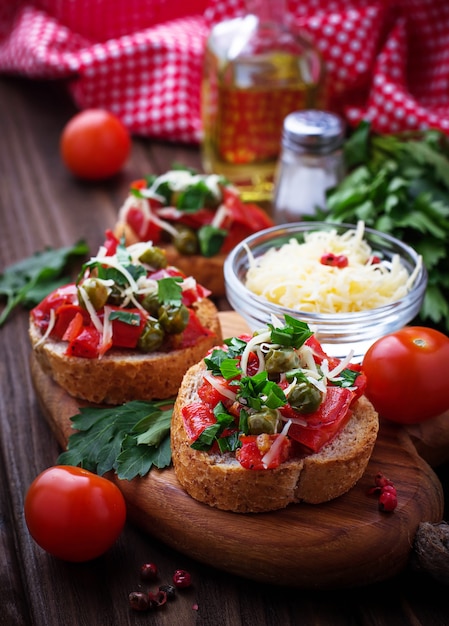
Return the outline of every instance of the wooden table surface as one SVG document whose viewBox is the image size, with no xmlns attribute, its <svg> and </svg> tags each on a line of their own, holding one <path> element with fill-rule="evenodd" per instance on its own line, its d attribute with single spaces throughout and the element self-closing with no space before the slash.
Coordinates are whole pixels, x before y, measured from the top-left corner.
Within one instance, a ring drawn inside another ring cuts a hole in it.
<svg viewBox="0 0 449 626">
<path fill-rule="evenodd" d="M 448 588 L 411 566 L 397 577 L 372 586 L 353 589 L 305 590 L 270 586 L 238 578 L 201 564 L 169 548 L 129 523 L 114 547 L 101 558 L 87 564 L 67 564 L 47 555 L 32 540 L 24 523 L 23 502 L 27 488 L 37 474 L 55 463 L 60 450 L 38 406 L 29 371 L 30 348 L 27 337 L 27 312 L 19 309 L 0 331 L 0 624 L 11 626 L 121 626 L 132 624 L 221 626 L 358 625 L 443 625 L 449 622 Z M 65 123 L 76 111 L 61 82 L 36 82 L 3 76 L 0 81 L 0 274 L 8 265 L 47 247 L 68 246 L 83 237 L 94 252 L 102 241 L 105 228 L 112 226 L 118 209 L 126 195 L 129 181 L 148 173 L 163 173 L 175 160 L 200 168 L 198 148 L 135 138 L 131 157 L 123 173 L 107 183 L 81 183 L 73 179 L 62 166 L 58 151 L 59 135 Z M 161 581 L 168 581 L 175 569 L 184 568 L 192 574 L 193 586 L 160 611 L 144 614 L 133 613 L 128 606 L 128 593 L 139 588 L 139 567 L 146 560 L 158 564 Z M 436 469 L 447 495 L 449 478 L 448 466 Z M 243 560 L 251 544 L 242 547 Z"/>
</svg>

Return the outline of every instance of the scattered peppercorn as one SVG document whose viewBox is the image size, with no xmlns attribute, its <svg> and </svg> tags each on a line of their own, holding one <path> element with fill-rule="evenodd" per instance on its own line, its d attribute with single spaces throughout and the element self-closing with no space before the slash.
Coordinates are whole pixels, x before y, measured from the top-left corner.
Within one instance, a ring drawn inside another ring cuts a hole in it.
<svg viewBox="0 0 449 626">
<path fill-rule="evenodd" d="M 166 604 L 167 600 L 167 594 L 163 591 L 159 590 L 155 593 L 149 592 L 148 596 L 149 598 L 149 602 L 150 608 L 154 609 L 156 608 L 160 608 Z"/>
<path fill-rule="evenodd" d="M 141 566 L 140 571 L 140 575 L 142 580 L 147 581 L 153 581 L 157 579 L 158 575 L 158 569 L 156 564 L 152 563 L 146 563 Z"/>
<path fill-rule="evenodd" d="M 148 591 L 149 592 L 137 591 L 130 592 L 128 597 L 130 607 L 134 610 L 142 612 L 145 611 L 158 609 L 162 607 L 169 601 L 174 600 L 177 594 L 177 588 L 188 588 L 191 584 L 191 575 L 185 570 L 175 570 L 173 577 L 173 584 L 161 584 L 156 592 Z M 158 576 L 158 569 L 156 564 L 149 562 L 142 565 L 140 569 L 140 575 L 141 579 L 148 582 L 156 580 Z"/>
<path fill-rule="evenodd" d="M 176 570 L 173 576 L 173 584 L 178 588 L 188 588 L 191 584 L 191 576 L 187 571 L 180 569 L 181 570 Z"/>
<path fill-rule="evenodd" d="M 348 260 L 347 256 L 342 254 L 338 255 L 331 253 L 327 253 L 322 255 L 320 261 L 321 264 L 335 267 L 342 268 L 348 266 Z"/>
<path fill-rule="evenodd" d="M 141 612 L 149 610 L 150 606 L 150 600 L 148 594 L 141 592 L 137 591 L 133 591 L 128 596 L 129 600 L 129 604 L 132 609 Z"/>
<path fill-rule="evenodd" d="M 159 590 L 165 592 L 167 597 L 168 602 L 169 601 L 174 600 L 176 596 L 176 587 L 173 585 L 169 584 L 165 584 L 160 586 L 159 585 Z"/>
<path fill-rule="evenodd" d="M 379 506 L 379 510 L 383 512 L 392 512 L 396 509 L 398 502 L 396 489 L 392 481 L 388 479 L 379 472 L 375 477 L 375 485 L 368 490 L 368 494 L 375 494 L 379 496 L 378 504 Z"/>
</svg>

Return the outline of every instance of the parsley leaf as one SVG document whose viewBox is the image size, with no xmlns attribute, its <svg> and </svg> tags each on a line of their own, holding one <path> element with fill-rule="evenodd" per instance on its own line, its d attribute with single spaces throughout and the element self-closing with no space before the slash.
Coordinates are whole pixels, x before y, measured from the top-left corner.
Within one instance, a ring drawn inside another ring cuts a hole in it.
<svg viewBox="0 0 449 626">
<path fill-rule="evenodd" d="M 345 144 L 344 155 L 348 173 L 341 183 L 327 192 L 327 209 L 318 209 L 315 214 L 303 219 L 353 223 L 363 220 L 367 226 L 391 235 L 413 247 L 421 255 L 428 274 L 428 287 L 419 317 L 421 323 L 433 326 L 447 334 L 449 330 L 449 286 L 447 278 L 449 274 L 449 249 L 447 245 L 449 238 L 449 140 L 442 132 L 432 130 L 394 135 L 382 135 L 371 132 L 370 122 L 362 122 Z"/>
<path fill-rule="evenodd" d="M 173 402 L 168 400 L 154 402 L 132 401 L 121 406 L 103 408 L 81 407 L 77 415 L 72 416 L 73 428 L 78 431 L 69 437 L 67 450 L 59 456 L 58 463 L 83 467 L 100 475 L 112 470 L 116 472 L 118 478 L 129 480 L 137 476 L 144 476 L 154 466 L 160 469 L 168 466 L 171 461 L 170 437 L 169 436 Z"/>
<path fill-rule="evenodd" d="M 252 376 L 243 377 L 240 381 L 240 389 L 238 395 L 239 401 L 245 404 L 256 411 L 260 411 L 264 406 L 271 409 L 275 409 L 284 405 L 287 401 L 284 392 L 275 382 L 268 380 L 268 375 L 265 370 Z"/>
<path fill-rule="evenodd" d="M 205 257 L 211 257 L 219 253 L 227 234 L 226 230 L 208 224 L 200 228 L 197 233 L 201 254 Z"/>
<path fill-rule="evenodd" d="M 0 327 L 4 324 L 15 307 L 21 305 L 30 308 L 38 304 L 45 297 L 55 289 L 68 283 L 71 278 L 65 274 L 69 264 L 75 257 L 84 256 L 88 253 L 87 243 L 80 241 L 73 246 L 56 249 L 48 248 L 7 267 L 0 276 L 0 299 L 6 298 L 6 305 L 0 316 Z"/>
<path fill-rule="evenodd" d="M 140 314 L 131 312 L 124 310 L 117 310 L 111 312 L 109 316 L 109 320 L 118 320 L 131 326 L 139 326 L 141 321 Z"/>
<path fill-rule="evenodd" d="M 181 283 L 183 279 L 179 275 L 174 277 L 166 277 L 158 280 L 158 299 L 160 303 L 176 306 L 180 305 L 182 301 L 182 288 Z"/>
<path fill-rule="evenodd" d="M 295 319 L 289 315 L 285 315 L 285 325 L 281 327 L 275 327 L 269 323 L 268 326 L 271 331 L 271 342 L 284 346 L 298 348 L 302 346 L 309 337 L 313 334 L 307 323 Z"/>
</svg>

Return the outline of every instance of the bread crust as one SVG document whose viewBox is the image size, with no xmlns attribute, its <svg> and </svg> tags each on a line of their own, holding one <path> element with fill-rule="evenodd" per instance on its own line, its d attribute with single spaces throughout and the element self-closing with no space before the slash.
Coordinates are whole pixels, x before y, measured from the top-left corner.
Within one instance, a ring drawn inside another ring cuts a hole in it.
<svg viewBox="0 0 449 626">
<path fill-rule="evenodd" d="M 197 391 L 206 367 L 201 361 L 186 372 L 175 403 L 171 429 L 172 460 L 178 481 L 188 494 L 197 500 L 216 508 L 241 513 L 252 513 L 276 510 L 300 502 L 318 504 L 334 499 L 350 490 L 362 476 L 370 458 L 378 433 L 378 415 L 371 403 L 363 395 L 354 405 L 352 415 L 349 421 L 340 433 L 317 453 L 301 458 L 290 459 L 273 470 L 249 470 L 242 467 L 233 454 L 216 454 L 192 449 L 184 426 L 181 407 L 199 400 Z"/>
<path fill-rule="evenodd" d="M 111 349 L 103 357 L 94 359 L 66 356 L 67 343 L 49 338 L 39 344 L 42 334 L 30 317 L 29 335 L 37 360 L 45 373 L 49 375 L 72 396 L 94 403 L 118 405 L 132 400 L 145 400 L 166 399 L 176 395 L 185 372 L 189 367 L 200 360 L 210 348 L 222 339 L 220 323 L 216 306 L 208 299 L 203 299 L 191 305 L 202 325 L 211 331 L 210 335 L 201 337 L 195 345 L 166 352 L 143 353 L 127 349 Z"/>
<path fill-rule="evenodd" d="M 205 257 L 201 255 L 185 255 L 180 253 L 173 244 L 159 243 L 156 244 L 165 250 L 168 264 L 176 267 L 189 276 L 193 276 L 200 284 L 210 290 L 214 297 L 221 297 L 225 295 L 225 288 L 223 271 L 223 267 L 226 256 L 225 254 L 219 254 L 212 257 Z M 127 246 L 136 243 L 140 241 L 139 237 L 129 225 L 123 221 L 119 221 L 114 228 L 114 233 L 117 238 L 125 237 L 125 242 Z"/>
</svg>

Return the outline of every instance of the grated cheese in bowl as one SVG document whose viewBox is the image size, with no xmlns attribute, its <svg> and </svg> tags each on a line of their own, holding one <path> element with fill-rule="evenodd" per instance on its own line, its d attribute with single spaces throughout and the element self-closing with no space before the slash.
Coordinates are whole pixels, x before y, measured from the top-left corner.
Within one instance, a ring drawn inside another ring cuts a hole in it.
<svg viewBox="0 0 449 626">
<path fill-rule="evenodd" d="M 296 222 L 272 227 L 250 236 L 235 246 L 225 261 L 224 273 L 227 298 L 232 308 L 244 318 L 253 332 L 271 323 L 274 316 L 283 321 L 285 314 L 307 323 L 329 355 L 344 358 L 352 349 L 355 361 L 360 361 L 368 348 L 375 340 L 408 324 L 420 311 L 427 286 L 427 273 L 419 254 L 404 242 L 365 226 L 363 221 L 356 225 L 319 222 Z"/>
<path fill-rule="evenodd" d="M 394 254 L 390 260 L 379 259 L 364 238 L 364 222 L 359 222 L 356 229 L 339 234 L 336 229 L 309 232 L 304 234 L 304 243 L 300 243 L 294 237 L 277 248 L 271 248 L 256 260 L 248 249 L 249 266 L 246 276 L 246 287 L 256 294 L 262 296 L 271 302 L 296 310 L 320 313 L 336 313 L 361 311 L 382 306 L 403 298 L 410 290 L 421 267 L 421 260 L 410 274 L 401 262 L 399 254 Z M 320 261 L 330 255 L 342 256 L 348 261 L 343 268 Z"/>
</svg>

